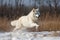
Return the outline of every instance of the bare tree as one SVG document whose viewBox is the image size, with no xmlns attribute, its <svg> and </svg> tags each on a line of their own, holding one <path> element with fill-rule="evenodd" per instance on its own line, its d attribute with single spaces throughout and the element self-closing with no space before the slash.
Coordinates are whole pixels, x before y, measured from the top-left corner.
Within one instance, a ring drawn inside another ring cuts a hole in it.
<svg viewBox="0 0 60 40">
<path fill-rule="evenodd" d="M 4 0 L 0 0 L 0 4 L 2 7 L 3 3 Z"/>
<path fill-rule="evenodd" d="M 55 14 L 57 11 L 57 6 L 59 2 L 57 1 L 59 0 L 53 0 L 55 7 L 54 5 L 55 10 Z"/>
<path fill-rule="evenodd" d="M 31 0 L 29 0 L 30 5 L 31 4 Z"/>
<path fill-rule="evenodd" d="M 52 10 L 51 0 L 47 0 L 47 4 L 49 5 L 49 12 L 53 11 Z"/>
<path fill-rule="evenodd" d="M 33 0 L 34 2 L 34 7 L 37 7 L 37 4 L 41 5 L 40 4 L 40 0 Z"/>
<path fill-rule="evenodd" d="M 19 0 L 15 0 L 15 6 L 18 7 L 18 4 Z"/>
<path fill-rule="evenodd" d="M 11 6 L 10 1 L 12 0 L 9 0 L 8 6 L 10 7 Z"/>
<path fill-rule="evenodd" d="M 34 2 L 34 7 L 36 7 L 36 1 L 38 0 L 33 0 Z"/>
<path fill-rule="evenodd" d="M 40 6 L 41 2 L 41 0 L 35 0 L 36 2 L 37 5 L 38 3 L 38 8 Z"/>
<path fill-rule="evenodd" d="M 20 4 L 19 2 L 19 6 L 23 5 L 22 4 L 22 0 L 19 0 Z"/>
</svg>

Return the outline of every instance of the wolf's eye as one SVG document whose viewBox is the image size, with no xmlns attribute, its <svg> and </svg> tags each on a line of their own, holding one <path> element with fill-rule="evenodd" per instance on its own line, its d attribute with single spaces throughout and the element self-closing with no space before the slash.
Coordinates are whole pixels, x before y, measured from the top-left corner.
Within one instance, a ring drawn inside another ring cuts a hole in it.
<svg viewBox="0 0 60 40">
<path fill-rule="evenodd" d="M 35 10 L 32 11 L 35 12 Z"/>
</svg>

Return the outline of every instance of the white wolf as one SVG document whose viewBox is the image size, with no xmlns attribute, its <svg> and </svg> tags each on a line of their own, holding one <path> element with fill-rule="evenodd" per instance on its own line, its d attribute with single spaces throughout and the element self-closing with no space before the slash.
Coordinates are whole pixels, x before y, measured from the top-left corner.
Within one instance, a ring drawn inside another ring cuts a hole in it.
<svg viewBox="0 0 60 40">
<path fill-rule="evenodd" d="M 36 29 L 40 26 L 35 22 L 37 21 L 39 16 L 40 16 L 40 13 L 38 8 L 36 9 L 33 8 L 32 10 L 28 15 L 20 17 L 18 20 L 11 21 L 11 25 L 16 27 L 14 29 L 13 31 L 17 31 L 15 30 L 20 29 L 21 31 L 25 29 L 30 28 L 36 27 Z"/>
</svg>

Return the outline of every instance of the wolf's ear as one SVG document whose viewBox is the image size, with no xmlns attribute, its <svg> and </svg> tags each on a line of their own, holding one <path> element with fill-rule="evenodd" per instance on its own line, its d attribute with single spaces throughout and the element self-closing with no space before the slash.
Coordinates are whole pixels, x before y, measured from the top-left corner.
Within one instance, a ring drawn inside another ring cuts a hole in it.
<svg viewBox="0 0 60 40">
<path fill-rule="evenodd" d="M 36 9 L 39 10 L 39 8 Z"/>
<path fill-rule="evenodd" d="M 35 8 L 33 8 L 33 13 L 35 10 Z"/>
</svg>

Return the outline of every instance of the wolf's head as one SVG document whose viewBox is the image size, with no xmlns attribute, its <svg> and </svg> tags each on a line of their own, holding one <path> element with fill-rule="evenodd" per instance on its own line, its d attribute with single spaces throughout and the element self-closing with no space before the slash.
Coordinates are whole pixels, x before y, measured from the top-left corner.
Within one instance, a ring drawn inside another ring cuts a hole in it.
<svg viewBox="0 0 60 40">
<path fill-rule="evenodd" d="M 39 17 L 40 15 L 39 8 L 35 9 L 34 7 L 32 10 L 28 15 L 33 21 L 36 21 Z"/>
<path fill-rule="evenodd" d="M 39 8 L 35 9 L 33 7 L 33 11 L 32 9 L 33 12 L 33 16 L 36 18 L 39 18 L 40 15 Z"/>
<path fill-rule="evenodd" d="M 40 16 L 39 8 L 35 9 L 33 8 L 32 12 L 33 10 L 33 19 L 36 23 L 37 21 Z"/>
</svg>

